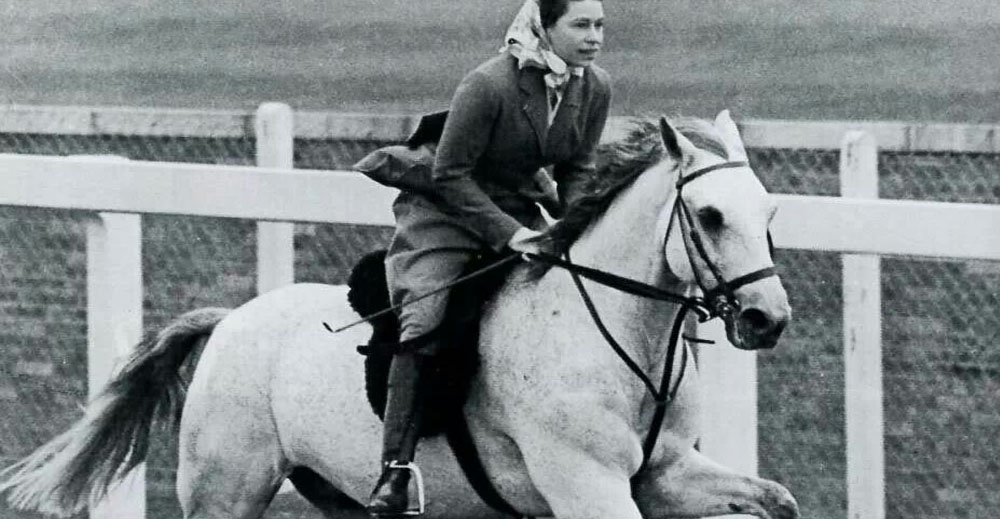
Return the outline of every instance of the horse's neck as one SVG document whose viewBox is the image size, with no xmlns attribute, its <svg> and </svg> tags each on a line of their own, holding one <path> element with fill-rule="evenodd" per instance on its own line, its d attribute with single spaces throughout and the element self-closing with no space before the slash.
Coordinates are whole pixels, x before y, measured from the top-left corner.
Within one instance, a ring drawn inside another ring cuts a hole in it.
<svg viewBox="0 0 1000 519">
<path fill-rule="evenodd" d="M 666 269 L 663 247 L 665 229 L 661 222 L 661 215 L 673 198 L 673 175 L 668 164 L 662 164 L 641 174 L 632 184 L 621 192 L 602 216 L 596 220 L 572 247 L 571 256 L 574 262 L 603 270 L 672 291 L 682 292 L 683 287 Z M 646 299 L 614 290 L 594 287 L 595 292 L 600 291 L 600 313 L 610 316 L 617 313 L 622 321 L 637 324 L 619 332 L 622 343 L 643 344 L 649 347 L 634 353 L 657 358 L 665 344 L 669 327 L 663 323 L 673 315 L 664 315 L 666 303 Z"/>
<path fill-rule="evenodd" d="M 672 175 L 667 165 L 659 165 L 643 173 L 617 195 L 603 215 L 599 216 L 572 246 L 570 255 L 577 262 L 612 271 L 618 274 L 649 283 L 660 283 L 665 272 L 663 262 L 663 236 L 659 236 L 658 222 L 661 212 L 673 195 Z"/>
</svg>

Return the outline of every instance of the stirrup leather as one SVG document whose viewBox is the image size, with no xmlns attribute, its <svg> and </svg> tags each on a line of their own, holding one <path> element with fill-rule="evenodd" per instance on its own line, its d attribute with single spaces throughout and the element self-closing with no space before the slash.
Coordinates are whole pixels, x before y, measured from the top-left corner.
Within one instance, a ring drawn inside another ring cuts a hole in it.
<svg viewBox="0 0 1000 519">
<path fill-rule="evenodd" d="M 425 510 L 425 500 L 424 485 L 421 471 L 417 465 L 411 462 L 402 463 L 397 461 L 390 461 L 388 465 L 389 469 L 400 469 L 408 471 L 411 475 L 417 487 L 417 500 L 416 507 L 408 507 L 405 511 L 394 515 L 405 516 L 418 516 L 424 514 Z"/>
</svg>

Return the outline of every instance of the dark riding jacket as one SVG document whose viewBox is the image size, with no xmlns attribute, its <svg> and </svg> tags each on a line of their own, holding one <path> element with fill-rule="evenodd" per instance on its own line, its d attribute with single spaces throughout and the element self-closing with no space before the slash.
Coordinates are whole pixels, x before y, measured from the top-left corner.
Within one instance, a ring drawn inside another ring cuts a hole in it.
<svg viewBox="0 0 1000 519">
<path fill-rule="evenodd" d="M 408 303 L 400 309 L 401 338 L 407 340 L 427 333 L 439 326 L 449 292 L 436 290 L 460 276 L 468 260 L 488 248 L 501 251 L 521 225 L 539 230 L 546 225 L 537 203 L 542 203 L 551 214 L 581 195 L 588 178 L 594 174 L 597 146 L 607 118 L 611 92 L 608 74 L 594 65 L 569 80 L 550 128 L 548 121 L 548 99 L 542 69 L 520 68 L 516 59 L 505 53 L 479 66 L 463 79 L 455 94 L 441 132 L 435 159 L 431 146 L 400 146 L 385 148 L 367 157 L 356 167 L 374 179 L 402 189 L 393 206 L 397 226 L 386 257 L 386 275 L 393 304 Z M 559 187 L 553 194 L 552 179 L 543 168 L 549 168 Z M 428 119 L 440 122 L 439 115 Z"/>
<path fill-rule="evenodd" d="M 553 178 L 558 185 L 559 200 L 564 205 L 579 197 L 586 181 L 595 171 L 596 148 L 607 118 L 611 94 L 610 78 L 605 71 L 593 65 L 585 69 L 582 77 L 571 76 L 552 124 L 548 124 L 548 99 L 542 70 L 530 67 L 519 69 L 517 59 L 505 53 L 486 62 L 467 75 L 457 87 L 438 147 L 432 176 L 437 205 L 494 250 L 501 250 L 520 226 L 533 226 L 541 214 L 535 204 L 541 196 L 536 175 L 540 168 L 550 166 Z"/>
</svg>

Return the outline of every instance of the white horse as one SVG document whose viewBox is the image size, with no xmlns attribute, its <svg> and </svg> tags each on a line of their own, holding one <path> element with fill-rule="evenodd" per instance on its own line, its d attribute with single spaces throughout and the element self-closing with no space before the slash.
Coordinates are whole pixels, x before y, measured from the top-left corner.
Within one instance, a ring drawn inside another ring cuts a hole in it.
<svg viewBox="0 0 1000 519">
<path fill-rule="evenodd" d="M 353 321 L 344 287 L 301 283 L 265 294 L 234 310 L 204 309 L 189 312 L 140 345 L 130 360 L 76 425 L 6 471 L 0 487 L 14 506 L 65 515 L 82 509 L 146 456 L 150 426 L 182 411 L 177 491 L 186 518 L 259 518 L 286 477 L 330 518 L 359 513 L 379 474 L 380 424 L 365 398 L 362 358 L 354 347 L 367 341 L 367 325 L 332 335 L 321 324 Z M 484 467 L 498 494 L 522 515 L 580 519 L 695 517 L 735 513 L 782 519 L 798 517 L 797 503 L 782 485 L 726 469 L 696 451 L 701 404 L 694 362 L 665 363 L 672 319 L 682 307 L 674 303 L 640 297 L 584 280 L 598 315 L 622 349 L 651 380 L 660 380 L 667 369 L 674 383 L 656 443 L 644 463 L 643 442 L 650 435 L 657 404 L 647 387 L 614 351 L 595 325 L 570 274 L 558 267 L 532 278 L 522 264 L 486 306 L 481 328 L 481 363 L 463 411 Z M 611 149 L 604 175 L 619 175 L 618 185 L 592 198 L 600 202 L 566 216 L 582 226 L 570 249 L 572 261 L 681 294 L 703 289 L 726 320 L 730 341 L 744 349 L 773 347 L 791 313 L 785 291 L 772 268 L 766 232 L 776 207 L 748 165 L 737 127 L 725 111 L 713 121 L 664 121 L 652 138 L 637 129 L 629 142 Z M 424 473 L 428 518 L 497 517 L 472 489 L 443 437 L 422 439 L 416 458 Z M 179 372 L 187 357 L 205 342 L 186 396 Z M 678 357 L 687 357 L 687 345 L 680 344 Z"/>
</svg>

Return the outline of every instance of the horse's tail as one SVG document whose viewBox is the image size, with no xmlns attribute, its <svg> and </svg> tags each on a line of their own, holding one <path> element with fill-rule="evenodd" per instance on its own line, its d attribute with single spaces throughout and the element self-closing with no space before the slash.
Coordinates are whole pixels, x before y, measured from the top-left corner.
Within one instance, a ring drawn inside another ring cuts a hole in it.
<svg viewBox="0 0 1000 519">
<path fill-rule="evenodd" d="M 179 418 L 187 386 L 179 371 L 187 358 L 230 311 L 222 308 L 202 308 L 180 316 L 154 336 L 150 336 L 140 342 L 122 369 L 112 379 L 100 395 L 89 404 L 83 417 L 68 430 L 39 448 L 29 456 L 0 472 L 0 492 L 8 492 L 8 502 L 14 507 L 63 516 L 74 514 L 106 494 L 112 484 L 145 459 L 149 444 L 149 435 L 154 425 L 168 423 Z"/>
</svg>

